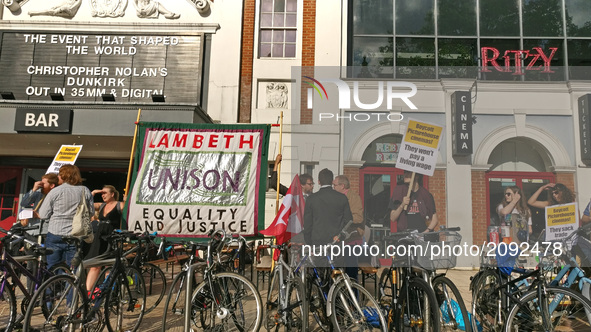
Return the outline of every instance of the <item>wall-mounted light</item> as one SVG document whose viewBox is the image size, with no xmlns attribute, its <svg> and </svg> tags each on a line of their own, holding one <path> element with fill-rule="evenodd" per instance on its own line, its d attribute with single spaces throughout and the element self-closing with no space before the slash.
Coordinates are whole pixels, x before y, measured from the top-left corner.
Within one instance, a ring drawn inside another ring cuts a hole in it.
<svg viewBox="0 0 591 332">
<path fill-rule="evenodd" d="M 6 92 L 0 92 L 1 97 L 5 100 L 15 100 L 15 97 L 13 93 L 8 91 L 4 91 Z"/>
<path fill-rule="evenodd" d="M 114 102 L 115 100 L 115 96 L 112 94 L 102 94 L 102 96 L 101 96 L 103 101 L 106 102 Z"/>
<path fill-rule="evenodd" d="M 63 101 L 65 100 L 63 95 L 60 93 L 49 93 L 50 96 L 52 101 Z"/>
<path fill-rule="evenodd" d="M 157 94 L 153 94 L 152 97 L 152 101 L 155 102 L 165 102 L 165 96 L 163 95 Z"/>
</svg>

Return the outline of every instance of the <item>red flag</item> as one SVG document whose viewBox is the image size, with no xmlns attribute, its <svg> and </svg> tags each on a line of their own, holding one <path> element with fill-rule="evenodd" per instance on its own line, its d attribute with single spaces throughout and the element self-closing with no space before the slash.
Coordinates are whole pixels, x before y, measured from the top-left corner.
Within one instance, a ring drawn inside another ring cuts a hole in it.
<svg viewBox="0 0 591 332">
<path fill-rule="evenodd" d="M 303 230 L 304 200 L 298 175 L 296 175 L 293 180 L 284 198 L 281 206 L 273 222 L 267 229 L 260 231 L 261 234 L 269 236 L 276 236 L 277 244 L 281 244 L 289 240 L 294 235 L 298 234 Z M 278 256 L 278 250 L 274 253 Z"/>
</svg>

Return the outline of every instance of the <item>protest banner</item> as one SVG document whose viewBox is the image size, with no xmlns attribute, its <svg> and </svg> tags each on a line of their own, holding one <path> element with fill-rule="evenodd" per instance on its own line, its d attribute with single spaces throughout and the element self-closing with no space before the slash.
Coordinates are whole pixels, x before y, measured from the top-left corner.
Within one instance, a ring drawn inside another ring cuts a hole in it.
<svg viewBox="0 0 591 332">
<path fill-rule="evenodd" d="M 139 123 L 137 145 L 131 193 L 128 202 L 127 229 L 138 232 L 155 231 L 162 235 L 172 237 L 203 237 L 212 229 L 223 229 L 230 233 L 246 236 L 256 235 L 264 226 L 264 204 L 266 185 L 269 125 L 226 125 L 159 123 Z"/>
<path fill-rule="evenodd" d="M 83 146 L 81 145 L 62 145 L 53 160 L 46 173 L 58 173 L 61 166 L 68 164 L 74 164 Z"/>
<path fill-rule="evenodd" d="M 396 163 L 396 168 L 418 173 L 429 176 L 433 175 L 436 165 L 439 148 L 444 127 L 441 126 L 409 119 L 407 130 L 402 140 L 398 153 L 398 157 Z"/>
<path fill-rule="evenodd" d="M 579 223 L 577 203 L 572 203 L 552 206 L 548 206 L 545 208 L 546 226 L 545 230 L 546 234 L 545 239 L 548 241 L 560 240 L 565 238 L 578 229 Z"/>
</svg>

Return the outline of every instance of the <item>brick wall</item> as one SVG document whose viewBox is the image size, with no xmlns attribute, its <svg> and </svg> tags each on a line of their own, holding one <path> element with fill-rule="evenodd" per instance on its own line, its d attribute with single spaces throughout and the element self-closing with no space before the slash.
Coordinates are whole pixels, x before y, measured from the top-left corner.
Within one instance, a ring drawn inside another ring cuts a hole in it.
<svg viewBox="0 0 591 332">
<path fill-rule="evenodd" d="M 574 173 L 557 173 L 556 176 L 556 182 L 558 183 L 562 183 L 574 193 L 576 194 L 575 189 L 575 184 Z"/>
<path fill-rule="evenodd" d="M 473 239 L 474 243 L 483 243 L 487 237 L 487 226 L 489 217 L 487 215 L 486 190 L 486 186 L 485 171 L 472 171 L 472 177 L 471 181 L 472 189 L 472 211 L 473 233 Z"/>
<path fill-rule="evenodd" d="M 446 225 L 446 208 L 447 204 L 446 195 L 446 174 L 444 170 L 436 170 L 433 176 L 428 178 L 428 190 L 434 197 L 439 225 Z"/>
<path fill-rule="evenodd" d="M 343 173 L 349 180 L 351 188 L 352 189 L 361 195 L 359 187 L 360 182 L 359 173 L 359 168 L 355 167 L 344 167 Z"/>
<path fill-rule="evenodd" d="M 304 0 L 303 5 L 303 16 L 302 39 L 302 76 L 314 76 L 313 66 L 315 65 L 315 39 L 316 7 L 316 0 Z M 309 86 L 306 84 L 301 84 L 301 89 L 300 93 L 301 97 L 300 104 L 300 124 L 312 124 L 313 119 L 312 118 L 313 113 L 312 110 L 307 108 L 307 91 Z"/>
<path fill-rule="evenodd" d="M 254 43 L 255 23 L 255 8 L 256 0 L 244 0 L 242 34 L 242 49 L 240 71 L 239 105 L 238 116 L 238 123 L 251 123 L 252 87 L 254 51 L 255 47 Z"/>
</svg>

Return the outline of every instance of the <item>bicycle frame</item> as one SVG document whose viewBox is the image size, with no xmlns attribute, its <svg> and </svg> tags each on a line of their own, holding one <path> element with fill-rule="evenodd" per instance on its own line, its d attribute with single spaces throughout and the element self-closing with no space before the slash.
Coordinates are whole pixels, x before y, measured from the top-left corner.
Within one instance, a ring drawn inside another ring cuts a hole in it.
<svg viewBox="0 0 591 332">
<path fill-rule="evenodd" d="M 34 275 L 11 256 L 3 249 L 2 257 L 0 261 L 0 272 L 1 270 L 4 278 L 3 278 L 1 286 L 2 290 L 6 287 L 7 277 L 11 277 L 13 284 L 19 287 L 19 288 L 29 301 L 42 282 L 42 276 L 46 274 L 49 275 L 50 273 L 42 264 L 38 264 L 36 276 Z M 24 284 L 20 280 L 16 272 L 15 268 L 22 273 L 30 280 L 34 282 L 34 287 L 33 292 L 29 292 Z M 24 256 L 22 259 L 30 257 L 30 260 L 38 260 L 38 258 L 31 256 Z"/>
</svg>

